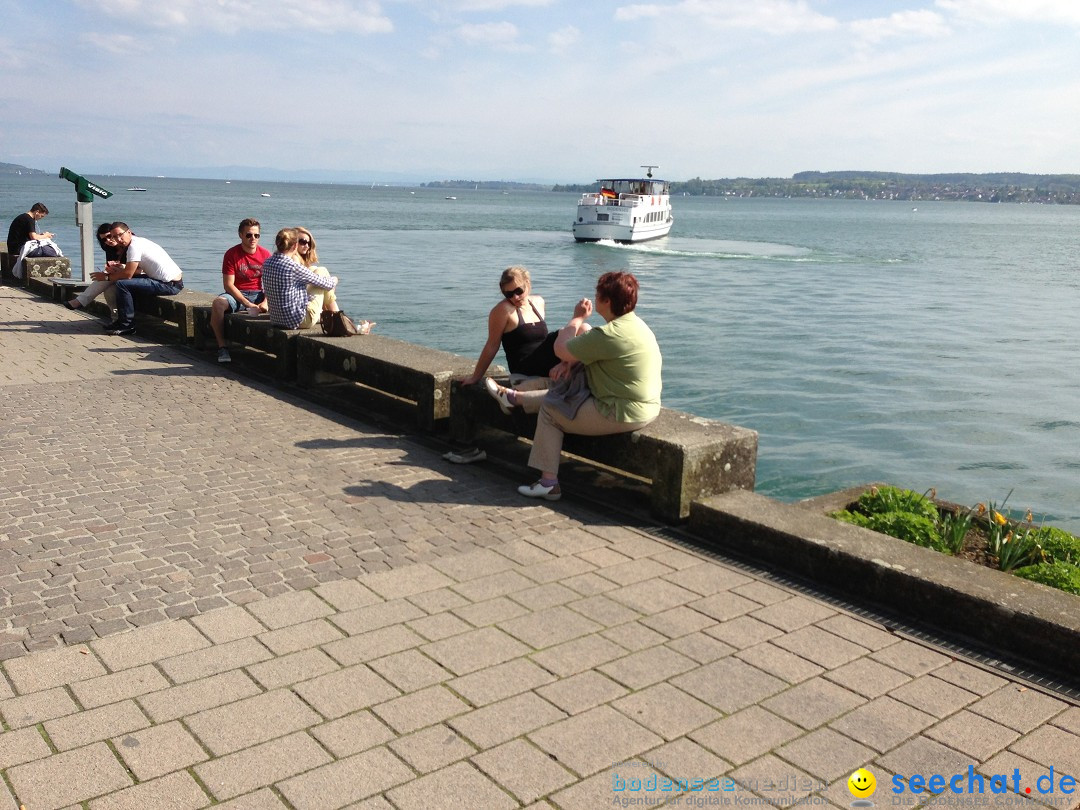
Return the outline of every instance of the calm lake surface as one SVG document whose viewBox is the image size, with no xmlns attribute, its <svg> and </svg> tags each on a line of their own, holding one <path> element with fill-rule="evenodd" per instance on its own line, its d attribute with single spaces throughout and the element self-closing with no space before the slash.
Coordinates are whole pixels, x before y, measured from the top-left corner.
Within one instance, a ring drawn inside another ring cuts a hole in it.
<svg viewBox="0 0 1080 810">
<path fill-rule="evenodd" d="M 885 480 L 967 504 L 1009 497 L 1009 506 L 1074 531 L 1080 530 L 1080 371 L 1075 324 L 1080 307 L 1080 208 L 999 204 L 761 199 L 675 198 L 675 226 L 670 237 L 637 246 L 574 243 L 570 231 L 577 194 L 208 181 L 94 176 L 114 197 L 94 201 L 94 222 L 123 219 L 138 233 L 162 244 L 184 269 L 188 287 L 219 291 L 221 255 L 236 240 L 236 225 L 247 215 L 261 220 L 267 248 L 277 228 L 301 224 L 314 231 L 322 264 L 342 279 L 338 298 L 349 315 L 376 320 L 381 334 L 476 357 L 486 337 L 486 313 L 499 298 L 498 277 L 504 266 L 521 263 L 532 271 L 535 291 L 547 299 L 549 324 L 560 327 L 603 271 L 628 268 L 643 284 L 638 311 L 656 332 L 664 355 L 664 405 L 759 430 L 758 492 L 786 501 L 875 480 Z M 0 180 L 0 211 L 5 223 L 40 199 L 53 213 L 43 222 L 78 266 L 74 187 L 54 176 Z"/>
</svg>

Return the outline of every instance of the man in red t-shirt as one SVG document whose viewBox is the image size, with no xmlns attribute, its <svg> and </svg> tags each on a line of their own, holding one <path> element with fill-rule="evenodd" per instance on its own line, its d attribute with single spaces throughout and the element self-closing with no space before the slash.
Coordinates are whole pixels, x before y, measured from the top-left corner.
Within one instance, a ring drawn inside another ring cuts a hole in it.
<svg viewBox="0 0 1080 810">
<path fill-rule="evenodd" d="M 271 255 L 270 251 L 260 245 L 261 227 L 257 220 L 250 218 L 241 221 L 238 230 L 241 242 L 228 250 L 224 255 L 222 267 L 224 293 L 218 296 L 212 304 L 211 327 L 218 345 L 218 363 L 231 362 L 224 335 L 224 316 L 226 311 L 234 313 L 244 308 L 253 313 L 266 312 L 268 308 L 262 288 L 262 265 Z"/>
</svg>

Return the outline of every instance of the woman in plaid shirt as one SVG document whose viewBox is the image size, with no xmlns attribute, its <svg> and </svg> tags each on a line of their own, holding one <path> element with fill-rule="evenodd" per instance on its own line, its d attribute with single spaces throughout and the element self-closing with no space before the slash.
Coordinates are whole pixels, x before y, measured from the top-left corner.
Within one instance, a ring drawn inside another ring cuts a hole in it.
<svg viewBox="0 0 1080 810">
<path fill-rule="evenodd" d="M 286 329 L 296 329 L 304 322 L 310 297 L 307 289 L 309 285 L 331 290 L 337 286 L 338 278 L 313 272 L 301 263 L 297 252 L 298 230 L 294 228 L 284 228 L 277 233 L 275 241 L 276 251 L 263 265 L 263 286 L 268 304 L 271 323 Z"/>
</svg>

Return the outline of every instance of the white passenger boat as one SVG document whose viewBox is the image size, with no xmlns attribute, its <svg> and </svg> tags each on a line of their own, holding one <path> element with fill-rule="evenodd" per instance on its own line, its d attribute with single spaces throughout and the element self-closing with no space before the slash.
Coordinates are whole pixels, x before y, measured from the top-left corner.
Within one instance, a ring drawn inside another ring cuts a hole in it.
<svg viewBox="0 0 1080 810">
<path fill-rule="evenodd" d="M 658 166 L 641 166 L 647 169 L 646 178 L 614 179 L 599 179 L 600 187 L 599 191 L 583 193 L 577 207 L 577 215 L 572 228 L 575 241 L 592 242 L 607 239 L 623 243 L 641 242 L 666 236 L 672 227 L 673 218 L 670 200 L 670 187 L 668 181 L 653 179 L 652 170 Z"/>
</svg>

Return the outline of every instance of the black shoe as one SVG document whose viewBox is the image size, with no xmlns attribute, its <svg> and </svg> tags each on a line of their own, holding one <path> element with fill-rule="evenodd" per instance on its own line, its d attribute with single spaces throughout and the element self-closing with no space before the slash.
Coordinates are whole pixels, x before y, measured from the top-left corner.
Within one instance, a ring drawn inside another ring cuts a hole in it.
<svg viewBox="0 0 1080 810">
<path fill-rule="evenodd" d="M 113 336 L 119 336 L 135 334 L 135 326 L 120 326 L 110 330 L 106 334 Z"/>
<path fill-rule="evenodd" d="M 78 309 L 82 307 L 76 307 L 72 304 L 70 299 L 65 299 L 62 303 L 67 309 L 72 310 Z"/>
</svg>

